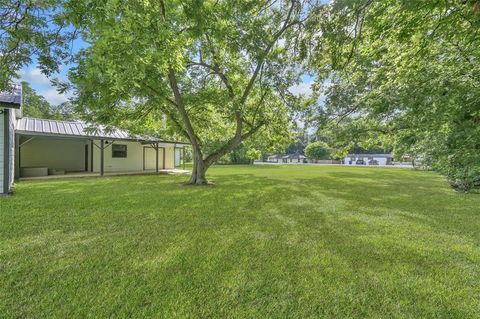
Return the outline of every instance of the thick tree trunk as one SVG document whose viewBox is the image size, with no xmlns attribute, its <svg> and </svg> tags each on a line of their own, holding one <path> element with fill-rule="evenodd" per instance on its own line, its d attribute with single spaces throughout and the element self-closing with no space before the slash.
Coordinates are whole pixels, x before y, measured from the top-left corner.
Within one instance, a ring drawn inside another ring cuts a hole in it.
<svg viewBox="0 0 480 319">
<path fill-rule="evenodd" d="M 193 150 L 193 163 L 192 174 L 190 180 L 184 184 L 191 185 L 205 185 L 209 184 L 209 183 L 205 176 L 207 171 L 209 167 L 215 163 L 223 156 L 234 149 L 237 146 L 244 140 L 251 136 L 255 133 L 262 127 L 264 123 L 261 123 L 255 127 L 245 134 L 241 135 L 241 130 L 238 134 L 222 147 L 215 152 L 210 154 L 204 159 L 198 140 L 195 140 L 195 144 L 191 139 Z"/>
<path fill-rule="evenodd" d="M 209 184 L 208 181 L 205 176 L 207 168 L 203 165 L 194 165 L 190 179 L 187 184 L 192 185 L 205 185 Z"/>
<path fill-rule="evenodd" d="M 203 155 L 201 151 L 193 149 L 193 162 L 192 173 L 190 179 L 186 184 L 189 185 L 204 185 L 208 184 L 208 182 L 205 175 L 208 168 L 203 159 Z"/>
</svg>

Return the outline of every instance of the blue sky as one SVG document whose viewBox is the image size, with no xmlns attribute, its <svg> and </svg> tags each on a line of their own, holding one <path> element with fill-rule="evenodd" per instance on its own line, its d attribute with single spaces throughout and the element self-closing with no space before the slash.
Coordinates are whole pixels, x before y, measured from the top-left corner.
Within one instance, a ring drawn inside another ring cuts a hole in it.
<svg viewBox="0 0 480 319">
<path fill-rule="evenodd" d="M 20 77 L 22 81 L 28 82 L 33 89 L 37 91 L 37 93 L 45 97 L 50 103 L 55 105 L 59 104 L 68 100 L 68 95 L 58 93 L 55 87 L 52 86 L 49 79 L 43 75 L 37 67 L 35 63 L 28 66 L 23 68 L 20 73 Z M 66 72 L 68 71 L 68 67 L 62 67 L 61 72 L 55 76 L 61 79 L 66 79 Z"/>
<path fill-rule="evenodd" d="M 68 100 L 71 94 L 59 94 L 55 87 L 51 85 L 50 79 L 41 73 L 40 69 L 37 68 L 37 61 L 33 59 L 32 63 L 22 69 L 19 75 L 21 80 L 28 82 L 33 89 L 39 94 L 45 97 L 47 101 L 54 105 L 57 105 Z M 62 80 L 66 80 L 68 71 L 73 65 L 64 65 L 60 68 L 60 72 L 52 76 L 51 78 L 58 78 Z M 88 44 L 80 39 L 76 39 L 72 44 L 72 52 L 77 52 L 81 49 L 87 47 Z"/>
</svg>

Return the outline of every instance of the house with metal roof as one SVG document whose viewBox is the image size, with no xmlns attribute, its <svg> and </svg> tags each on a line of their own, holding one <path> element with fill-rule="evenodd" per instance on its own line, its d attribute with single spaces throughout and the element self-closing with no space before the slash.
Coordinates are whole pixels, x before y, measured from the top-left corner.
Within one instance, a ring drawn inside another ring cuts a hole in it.
<svg viewBox="0 0 480 319">
<path fill-rule="evenodd" d="M 279 154 L 274 154 L 269 156 L 268 155 L 267 162 L 277 163 L 280 163 L 282 158 L 285 155 Z"/>
<path fill-rule="evenodd" d="M 173 169 L 180 164 L 185 143 L 164 140 L 148 136 L 143 136 L 131 134 L 127 131 L 116 128 L 111 129 L 101 126 L 92 126 L 80 121 L 64 121 L 39 119 L 24 117 L 17 120 L 15 126 L 16 145 L 18 149 L 16 177 L 33 177 L 85 172 L 97 173 L 102 176 L 109 172 L 158 172 L 163 169 Z"/>
<path fill-rule="evenodd" d="M 299 153 L 295 153 L 291 154 L 277 154 L 269 156 L 267 159 L 268 162 L 277 163 L 303 163 L 306 158 L 305 156 Z"/>
<path fill-rule="evenodd" d="M 0 176 L 2 184 L 1 193 L 9 193 L 14 178 L 41 177 L 52 175 L 103 175 L 107 173 L 138 173 L 157 172 L 174 169 L 181 163 L 187 143 L 161 139 L 156 137 L 136 135 L 124 130 L 116 128 L 109 128 L 99 125 L 91 125 L 81 121 L 63 121 L 31 118 L 21 116 L 21 91 L 0 94 L 1 130 L 0 152 L 2 173 Z"/>
<path fill-rule="evenodd" d="M 303 163 L 306 158 L 303 154 L 298 153 L 294 153 L 292 154 L 288 154 L 282 157 L 283 164 L 284 163 Z"/>
</svg>

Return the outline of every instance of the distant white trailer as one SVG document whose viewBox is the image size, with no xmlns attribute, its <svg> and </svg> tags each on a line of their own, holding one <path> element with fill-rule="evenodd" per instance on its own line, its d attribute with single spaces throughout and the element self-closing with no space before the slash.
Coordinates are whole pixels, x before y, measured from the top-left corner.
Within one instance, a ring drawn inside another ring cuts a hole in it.
<svg viewBox="0 0 480 319">
<path fill-rule="evenodd" d="M 344 161 L 345 165 L 358 166 L 382 166 L 393 165 L 393 156 L 390 154 L 350 154 L 346 156 Z"/>
</svg>

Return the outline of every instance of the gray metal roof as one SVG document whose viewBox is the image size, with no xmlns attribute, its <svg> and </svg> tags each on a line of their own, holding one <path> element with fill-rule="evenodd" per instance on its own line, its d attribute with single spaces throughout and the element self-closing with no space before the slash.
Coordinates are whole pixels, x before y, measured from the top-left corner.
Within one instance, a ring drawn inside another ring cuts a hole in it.
<svg viewBox="0 0 480 319">
<path fill-rule="evenodd" d="M 278 159 L 283 157 L 283 155 L 279 154 L 276 154 L 268 156 L 269 158 L 273 158 Z"/>
<path fill-rule="evenodd" d="M 11 108 L 20 108 L 22 101 L 22 95 L 21 86 L 16 86 L 12 91 L 8 92 L 0 92 L 0 106 Z"/>
<path fill-rule="evenodd" d="M 295 154 L 288 154 L 282 157 L 283 158 L 301 158 L 299 159 L 307 158 L 303 155 L 298 153 L 293 153 Z"/>
<path fill-rule="evenodd" d="M 345 157 L 369 157 L 386 158 L 393 158 L 393 155 L 389 154 L 349 154 Z"/>
<path fill-rule="evenodd" d="M 115 140 L 150 141 L 148 142 L 161 142 L 163 141 L 152 137 L 129 134 L 128 131 L 116 128 L 109 130 L 102 126 L 92 126 L 80 121 L 65 121 L 42 119 L 24 117 L 17 120 L 15 130 L 17 134 L 25 135 L 62 137 L 85 138 L 93 138 Z M 176 143 L 185 144 L 178 142 Z"/>
</svg>

